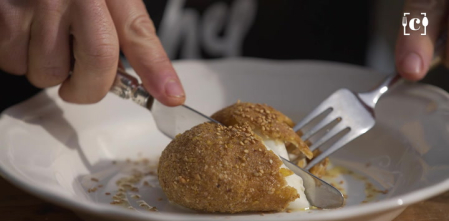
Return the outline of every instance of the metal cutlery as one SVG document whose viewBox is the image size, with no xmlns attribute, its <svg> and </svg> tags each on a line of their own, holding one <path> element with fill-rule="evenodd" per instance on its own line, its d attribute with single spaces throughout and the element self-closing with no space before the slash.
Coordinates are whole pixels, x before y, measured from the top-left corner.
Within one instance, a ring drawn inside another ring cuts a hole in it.
<svg viewBox="0 0 449 221">
<path fill-rule="evenodd" d="M 110 90 L 113 93 L 124 99 L 130 99 L 141 106 L 151 111 L 154 119 L 159 130 L 169 138 L 174 139 L 176 135 L 184 132 L 199 124 L 206 122 L 213 122 L 218 123 L 217 121 L 185 105 L 181 105 L 176 107 L 168 107 L 162 104 L 151 96 L 143 87 L 136 78 L 127 73 L 123 69 L 118 69 L 115 81 Z"/>
<path fill-rule="evenodd" d="M 375 124 L 375 118 L 374 109 L 376 104 L 380 97 L 388 91 L 394 86 L 404 80 L 397 74 L 393 74 L 388 76 L 373 90 L 363 93 L 357 93 L 344 88 L 338 90 L 332 94 L 321 103 L 297 124 L 292 130 L 303 132 L 301 137 L 305 142 L 315 135 L 325 133 L 310 145 L 310 150 L 312 151 L 320 147 L 327 142 L 331 144 L 316 157 L 312 161 L 308 163 L 305 169 L 308 170 L 321 161 L 351 141 L 370 130 Z M 432 69 L 441 63 L 441 56 L 447 37 L 447 31 L 445 30 L 440 35 L 436 43 L 434 57 L 429 69 Z M 314 125 L 310 125 L 313 120 L 317 118 L 325 117 Z M 310 129 L 303 129 L 307 125 Z"/>
<path fill-rule="evenodd" d="M 298 131 L 314 119 L 320 115 L 327 114 L 320 122 L 307 131 L 302 131 L 303 135 L 300 137 L 305 141 L 315 134 L 331 123 L 336 122 L 335 126 L 330 129 L 325 135 L 320 138 L 310 146 L 311 152 L 338 134 L 347 132 L 327 149 L 308 163 L 305 169 L 308 170 L 316 164 L 343 146 L 357 137 L 365 133 L 374 126 L 375 122 L 374 108 L 379 98 L 393 86 L 400 79 L 399 75 L 390 75 L 375 89 L 365 93 L 357 93 L 353 92 L 348 89 L 339 89 L 326 99 L 296 125 L 293 130 Z"/>
</svg>

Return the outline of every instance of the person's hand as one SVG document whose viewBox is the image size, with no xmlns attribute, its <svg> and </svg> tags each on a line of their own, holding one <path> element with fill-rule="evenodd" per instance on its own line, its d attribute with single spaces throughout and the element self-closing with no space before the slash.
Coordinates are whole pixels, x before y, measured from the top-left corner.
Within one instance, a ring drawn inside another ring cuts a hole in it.
<svg viewBox="0 0 449 221">
<path fill-rule="evenodd" d="M 447 28 L 449 23 L 446 11 L 448 5 L 446 0 L 405 0 L 404 11 L 411 13 L 410 15 L 415 17 L 421 15 L 420 13 L 426 13 L 428 20 L 427 32 L 425 36 L 415 32 L 408 35 L 404 35 L 402 27 L 397 39 L 395 56 L 396 60 L 396 67 L 401 76 L 410 80 L 419 80 L 423 78 L 429 69 L 434 52 L 435 42 L 441 32 L 441 28 Z M 446 57 L 445 61 L 442 62 L 449 65 L 449 57 Z M 441 51 L 447 51 L 446 48 Z"/>
<path fill-rule="evenodd" d="M 0 69 L 10 73 L 25 75 L 33 85 L 43 88 L 62 84 L 59 91 L 61 98 L 69 102 L 78 103 L 95 103 L 102 99 L 109 90 L 115 77 L 119 58 L 120 47 L 131 65 L 139 75 L 145 88 L 157 99 L 165 105 L 173 106 L 182 104 L 186 98 L 179 79 L 157 36 L 152 22 L 141 0 L 4 0 L 0 0 Z M 73 73 L 69 76 L 72 55 L 74 59 Z"/>
</svg>

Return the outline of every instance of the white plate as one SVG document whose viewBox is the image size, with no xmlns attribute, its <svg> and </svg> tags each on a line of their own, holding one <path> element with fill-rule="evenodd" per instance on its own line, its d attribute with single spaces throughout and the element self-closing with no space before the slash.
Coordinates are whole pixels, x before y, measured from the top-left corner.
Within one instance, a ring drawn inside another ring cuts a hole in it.
<svg viewBox="0 0 449 221">
<path fill-rule="evenodd" d="M 104 194 L 117 190 L 115 180 L 127 173 L 131 166 L 125 162 L 127 158 L 148 157 L 154 165 L 169 140 L 157 131 L 150 112 L 128 101 L 123 100 L 111 94 L 96 105 L 74 105 L 63 102 L 57 95 L 57 88 L 48 89 L 28 100 L 5 111 L 0 118 L 0 172 L 7 179 L 21 188 L 37 196 L 73 210 L 85 217 L 94 219 L 159 220 L 265 220 L 392 220 L 408 205 L 436 195 L 449 189 L 449 177 L 448 94 L 434 87 L 418 84 L 400 86 L 381 100 L 376 111 L 378 119 L 375 128 L 334 154 L 331 159 L 334 165 L 343 166 L 355 172 L 355 175 L 345 174 L 336 178 L 337 182 L 341 179 L 345 181 L 342 185 L 347 191 L 348 198 L 346 207 L 336 210 L 264 214 L 244 214 L 230 215 L 197 213 L 169 204 L 157 184 L 155 177 L 150 175 L 145 178 L 156 187 L 138 186 L 144 201 L 159 208 L 159 212 L 150 212 L 141 210 L 134 199 L 130 199 L 131 204 L 140 210 L 134 211 L 109 204 L 111 197 Z M 209 114 L 238 100 L 265 103 L 272 105 L 297 121 L 332 92 L 341 87 L 362 91 L 374 86 L 383 76 L 359 67 L 326 62 L 294 61 L 285 62 L 253 59 L 235 59 L 237 60 L 193 61 L 175 62 L 175 66 L 184 84 L 188 95 L 187 104 Z M 370 182 L 379 190 L 389 189 L 387 194 L 375 194 L 366 199 L 365 184 Z M 91 194 L 86 190 L 99 184 L 90 180 L 92 176 L 99 179 L 103 187 Z M 113 165 L 111 160 L 117 160 L 119 164 Z"/>
</svg>

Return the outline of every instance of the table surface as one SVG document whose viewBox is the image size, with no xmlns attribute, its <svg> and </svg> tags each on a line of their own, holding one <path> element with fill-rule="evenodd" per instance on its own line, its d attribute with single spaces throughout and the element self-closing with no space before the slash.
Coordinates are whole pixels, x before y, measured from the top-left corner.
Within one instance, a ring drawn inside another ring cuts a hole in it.
<svg viewBox="0 0 449 221">
<path fill-rule="evenodd" d="M 30 221 L 44 220 L 49 221 L 58 221 L 62 220 L 67 221 L 82 221 L 74 213 L 68 210 L 46 202 L 31 195 L 23 191 L 12 185 L 0 177 L 0 220 L 5 221 L 21 221 L 25 220 Z M 440 221 L 449 220 L 449 191 L 447 192 L 423 202 L 410 206 L 400 215 L 393 221 Z"/>
</svg>

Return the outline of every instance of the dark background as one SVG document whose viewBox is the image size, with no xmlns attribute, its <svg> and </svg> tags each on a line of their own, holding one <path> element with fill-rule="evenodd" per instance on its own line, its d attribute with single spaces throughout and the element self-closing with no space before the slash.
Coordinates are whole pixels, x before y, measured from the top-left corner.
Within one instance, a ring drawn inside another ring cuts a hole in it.
<svg viewBox="0 0 449 221">
<path fill-rule="evenodd" d="M 373 12 L 372 1 L 362 1 L 358 0 L 348 1 L 322 0 L 318 1 L 284 0 L 259 0 L 256 19 L 244 41 L 242 55 L 252 57 L 275 59 L 315 59 L 341 62 L 359 65 L 365 65 L 367 44 L 370 36 L 370 26 Z M 0 112 L 8 107 L 24 100 L 39 92 L 39 89 L 30 85 L 24 76 L 16 76 L 5 73 L 0 70 Z M 449 79 L 446 68 L 441 67 L 432 71 L 422 82 L 431 83 L 449 91 Z M 147 9 L 157 29 L 161 21 L 166 4 L 165 0 L 154 1 L 146 0 Z M 194 9 L 201 14 L 207 6 L 219 0 L 188 0 L 184 7 Z M 208 55 L 203 50 L 202 57 L 206 59 L 218 58 Z M 229 5 L 233 0 L 221 0 Z"/>
</svg>

